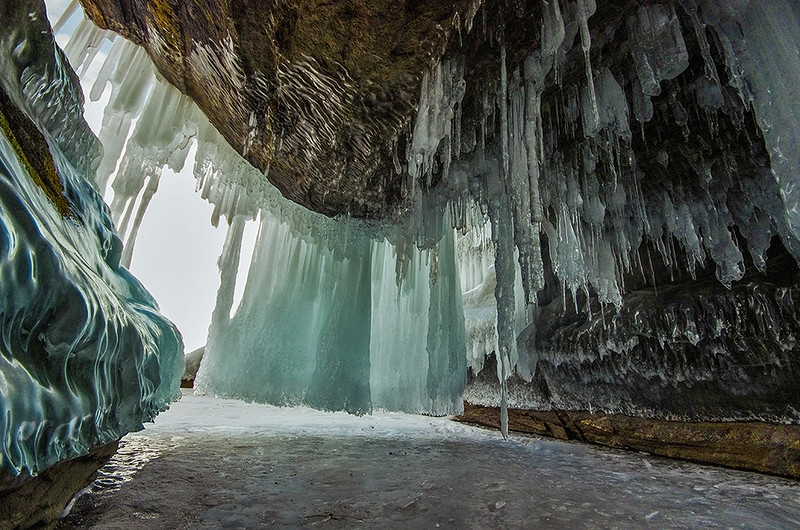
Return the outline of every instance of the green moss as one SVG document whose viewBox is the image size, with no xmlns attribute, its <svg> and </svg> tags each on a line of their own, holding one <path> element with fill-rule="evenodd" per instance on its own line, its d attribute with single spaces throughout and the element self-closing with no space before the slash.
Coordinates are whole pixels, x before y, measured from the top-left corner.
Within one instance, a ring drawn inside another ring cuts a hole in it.
<svg viewBox="0 0 800 530">
<path fill-rule="evenodd" d="M 0 88 L 0 127 L 22 163 L 35 183 L 42 189 L 48 198 L 62 216 L 66 218 L 72 215 L 69 201 L 65 196 L 62 182 L 58 175 L 47 143 L 44 137 L 34 124 L 11 100 L 2 88 Z"/>
</svg>

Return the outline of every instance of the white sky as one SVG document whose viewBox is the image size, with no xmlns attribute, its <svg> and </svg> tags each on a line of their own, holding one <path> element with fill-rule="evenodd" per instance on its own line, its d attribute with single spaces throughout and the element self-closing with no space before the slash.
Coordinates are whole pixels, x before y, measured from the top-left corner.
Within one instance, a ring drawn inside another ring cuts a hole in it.
<svg viewBox="0 0 800 530">
<path fill-rule="evenodd" d="M 53 24 L 58 19 L 66 8 L 70 3 L 70 0 L 44 0 L 47 8 L 48 17 Z"/>
<path fill-rule="evenodd" d="M 190 158 L 183 172 L 176 174 L 168 169 L 164 170 L 159 186 L 141 226 L 134 251 L 130 270 L 145 286 L 157 300 L 164 315 L 174 322 L 182 333 L 187 353 L 205 344 L 219 281 L 216 263 L 225 238 L 225 225 L 222 221 L 218 230 L 209 224 L 213 207 L 194 192 L 195 181 L 191 171 L 193 164 Z M 97 135 L 99 131 L 108 92 L 99 102 L 89 102 L 88 92 L 105 55 L 101 51 L 83 78 L 87 97 L 85 118 Z M 252 222 L 247 225 L 235 300 L 236 305 L 240 301 L 258 224 Z M 54 23 L 69 4 L 70 0 L 45 0 L 50 20 Z M 55 39 L 63 46 L 81 14 L 72 18 Z"/>
</svg>

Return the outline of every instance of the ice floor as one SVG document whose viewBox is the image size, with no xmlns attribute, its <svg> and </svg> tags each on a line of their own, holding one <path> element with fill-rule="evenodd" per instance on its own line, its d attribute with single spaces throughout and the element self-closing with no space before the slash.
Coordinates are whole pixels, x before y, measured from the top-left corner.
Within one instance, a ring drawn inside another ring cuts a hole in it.
<svg viewBox="0 0 800 530">
<path fill-rule="evenodd" d="M 384 413 L 363 417 L 301 409 L 285 409 L 188 394 L 143 431 L 124 438 L 121 449 L 89 492 L 79 499 L 58 528 L 137 529 L 299 527 L 352 528 L 800 528 L 800 482 L 673 461 L 645 455 L 543 439 L 515 436 L 504 442 L 497 432 L 462 425 L 447 419 Z"/>
</svg>

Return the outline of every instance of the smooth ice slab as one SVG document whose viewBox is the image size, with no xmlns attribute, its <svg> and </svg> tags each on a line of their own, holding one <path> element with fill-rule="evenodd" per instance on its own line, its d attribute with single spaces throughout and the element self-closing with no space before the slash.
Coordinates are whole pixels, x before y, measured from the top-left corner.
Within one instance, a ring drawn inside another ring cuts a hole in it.
<svg viewBox="0 0 800 530">
<path fill-rule="evenodd" d="M 390 413 L 359 417 L 294 408 L 282 408 L 187 395 L 143 432 L 128 436 L 92 493 L 78 502 L 65 523 L 80 529 L 91 525 L 153 529 L 189 524 L 194 528 L 244 527 L 409 528 L 684 528 L 707 527 L 742 528 L 786 528 L 800 525 L 800 487 L 796 482 L 750 473 L 719 469 L 578 444 L 514 436 L 506 443 L 494 432 L 459 424 L 448 419 Z"/>
</svg>

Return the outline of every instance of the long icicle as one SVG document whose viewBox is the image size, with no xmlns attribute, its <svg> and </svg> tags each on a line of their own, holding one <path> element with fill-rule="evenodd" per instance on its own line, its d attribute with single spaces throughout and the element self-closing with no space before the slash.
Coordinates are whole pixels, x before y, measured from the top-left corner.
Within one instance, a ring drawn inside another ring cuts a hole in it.
<svg viewBox="0 0 800 530">
<path fill-rule="evenodd" d="M 508 413 L 507 380 L 509 375 L 511 351 L 515 339 L 514 326 L 514 289 L 515 269 L 514 262 L 513 219 L 509 202 L 507 184 L 509 180 L 508 161 L 508 84 L 504 34 L 501 31 L 501 84 L 498 96 L 501 117 L 502 163 L 495 178 L 500 181 L 494 194 L 490 199 L 490 215 L 492 222 L 492 237 L 495 249 L 495 267 L 497 282 L 495 288 L 495 295 L 497 303 L 498 360 L 501 391 L 501 432 L 504 439 L 508 439 Z"/>
</svg>

